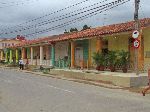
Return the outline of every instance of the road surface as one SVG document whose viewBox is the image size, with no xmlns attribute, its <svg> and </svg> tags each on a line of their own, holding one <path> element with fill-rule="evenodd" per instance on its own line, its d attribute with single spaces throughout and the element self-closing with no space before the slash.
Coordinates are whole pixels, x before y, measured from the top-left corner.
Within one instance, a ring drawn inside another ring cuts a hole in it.
<svg viewBox="0 0 150 112">
<path fill-rule="evenodd" d="M 19 71 L 17 71 L 5 69 L 0 68 L 0 112 L 150 112 L 150 95 L 146 95 L 144 98 L 141 94 L 129 92 L 127 90 L 109 89 L 86 84 L 79 83 L 65 80 L 47 77 L 34 75 L 35 74 L 26 73 Z"/>
</svg>

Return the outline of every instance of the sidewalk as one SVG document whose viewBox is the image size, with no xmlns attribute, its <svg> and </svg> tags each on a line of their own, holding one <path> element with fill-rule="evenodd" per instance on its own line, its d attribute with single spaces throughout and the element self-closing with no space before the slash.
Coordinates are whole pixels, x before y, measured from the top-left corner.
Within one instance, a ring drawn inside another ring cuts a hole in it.
<svg viewBox="0 0 150 112">
<path fill-rule="evenodd" d="M 1 68 L 5 69 L 9 69 L 14 70 L 20 72 L 20 71 L 25 73 L 29 73 L 35 75 L 44 76 L 54 78 L 65 80 L 77 82 L 87 84 L 98 86 L 99 86 L 112 89 L 121 89 L 124 87 L 121 87 L 114 85 L 111 83 L 107 81 L 98 81 L 83 79 L 77 78 L 70 76 L 72 75 L 68 76 L 61 74 L 52 74 L 51 72 L 48 74 L 46 74 L 42 72 L 35 72 L 27 70 L 19 70 L 19 68 L 15 67 L 0 67 Z"/>
<path fill-rule="evenodd" d="M 138 75 L 138 76 L 134 73 L 128 73 L 114 72 L 104 71 L 88 70 L 78 70 L 62 69 L 64 70 L 60 69 L 52 69 L 50 73 L 56 75 L 61 74 L 61 76 L 66 77 L 87 80 L 97 81 L 100 82 L 98 81 L 104 82 L 115 85 L 123 87 L 135 87 L 146 86 L 148 81 L 147 74 L 148 73 L 143 73 Z"/>
<path fill-rule="evenodd" d="M 144 86 L 138 87 L 123 87 L 115 85 L 112 83 L 108 81 L 96 80 L 91 80 L 83 78 L 76 77 L 73 77 L 70 73 L 70 75 L 69 77 L 67 73 L 66 75 L 62 73 L 62 70 L 58 69 L 50 70 L 52 71 L 48 74 L 47 74 L 40 72 L 36 72 L 25 70 L 19 70 L 18 68 L 14 67 L 15 68 L 9 67 L 1 67 L 1 68 L 14 70 L 17 71 L 21 71 L 25 73 L 30 73 L 34 75 L 38 75 L 48 77 L 55 78 L 59 79 L 64 80 L 72 81 L 80 83 L 88 84 L 96 86 L 98 86 L 111 89 L 118 89 L 127 90 L 132 92 L 141 93 L 142 90 Z M 100 73 L 104 75 L 105 74 L 107 76 L 109 76 L 109 73 L 111 73 L 111 75 L 119 76 L 118 74 L 110 72 L 101 72 Z M 82 75 L 78 73 L 87 72 L 89 73 L 89 71 L 84 71 L 74 70 L 70 70 L 71 72 L 73 71 L 79 75 Z M 53 71 L 61 71 L 61 74 L 51 74 L 53 73 L 55 72 Z M 144 76 L 147 74 L 140 74 L 140 76 Z M 99 72 L 95 71 L 97 72 L 95 73 L 101 76 L 99 73 Z M 132 73 L 133 77 L 138 77 L 136 76 L 133 74 Z M 127 73 L 127 77 L 130 77 L 129 73 L 128 75 Z M 64 70 L 67 71 L 68 73 L 68 70 Z M 122 75 L 124 74 L 119 74 Z M 83 75 L 81 76 L 83 77 Z M 125 77 L 124 75 L 123 77 Z M 93 71 L 92 72 L 93 74 Z"/>
</svg>

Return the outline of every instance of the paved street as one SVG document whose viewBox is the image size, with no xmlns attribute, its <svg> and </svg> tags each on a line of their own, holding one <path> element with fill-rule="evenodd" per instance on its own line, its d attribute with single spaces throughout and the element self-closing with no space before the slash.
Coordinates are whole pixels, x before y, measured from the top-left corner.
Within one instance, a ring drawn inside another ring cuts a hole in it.
<svg viewBox="0 0 150 112">
<path fill-rule="evenodd" d="M 0 72 L 0 112 L 149 112 L 150 110 L 150 95 L 146 95 L 145 97 L 141 96 L 141 94 L 133 93 L 123 90 L 116 90 L 103 88 L 85 84 L 59 79 L 52 78 L 48 77 L 38 76 L 32 74 L 20 72 L 18 71 L 2 69 L 1 67 Z"/>
</svg>

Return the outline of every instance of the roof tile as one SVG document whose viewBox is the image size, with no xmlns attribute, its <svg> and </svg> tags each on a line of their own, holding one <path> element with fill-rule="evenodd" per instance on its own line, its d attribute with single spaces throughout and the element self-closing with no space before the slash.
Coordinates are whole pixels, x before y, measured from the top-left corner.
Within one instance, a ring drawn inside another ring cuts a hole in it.
<svg viewBox="0 0 150 112">
<path fill-rule="evenodd" d="M 34 44 L 44 42 L 54 42 L 67 40 L 71 39 L 75 39 L 89 37 L 89 38 L 93 36 L 102 36 L 104 35 L 118 33 L 125 32 L 134 30 L 134 28 L 135 22 L 133 21 L 129 21 L 131 22 L 116 24 L 105 26 L 94 28 L 89 29 L 77 32 L 70 33 L 66 34 L 55 35 L 41 38 L 31 40 L 27 40 L 23 42 L 20 44 L 14 45 L 16 46 L 10 46 L 13 47 L 20 47 L 22 46 Z M 141 27 L 145 27 L 150 26 L 150 18 L 144 18 L 146 19 L 141 19 L 140 22 Z"/>
</svg>

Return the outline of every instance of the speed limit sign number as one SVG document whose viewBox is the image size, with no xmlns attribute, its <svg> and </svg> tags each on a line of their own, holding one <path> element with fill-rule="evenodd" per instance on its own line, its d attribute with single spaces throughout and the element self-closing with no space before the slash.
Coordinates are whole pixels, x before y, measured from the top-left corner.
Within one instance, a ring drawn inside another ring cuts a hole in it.
<svg viewBox="0 0 150 112">
<path fill-rule="evenodd" d="M 139 48 L 140 46 L 140 40 L 136 39 L 135 39 L 133 43 L 133 47 L 135 48 Z"/>
</svg>

